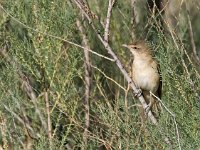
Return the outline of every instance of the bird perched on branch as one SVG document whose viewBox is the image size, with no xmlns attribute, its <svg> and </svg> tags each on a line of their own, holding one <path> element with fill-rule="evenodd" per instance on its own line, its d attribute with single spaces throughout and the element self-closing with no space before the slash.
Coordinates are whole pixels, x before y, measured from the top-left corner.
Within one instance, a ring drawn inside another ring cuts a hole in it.
<svg viewBox="0 0 200 150">
<path fill-rule="evenodd" d="M 153 111 L 153 112 L 158 110 L 159 106 L 158 104 L 159 102 L 155 97 L 156 95 L 157 97 L 161 98 L 161 94 L 162 84 L 160 72 L 159 67 L 159 65 L 156 59 L 153 57 L 152 52 L 150 48 L 146 42 L 138 42 L 132 45 L 122 45 L 125 47 L 129 49 L 133 55 L 133 59 L 134 57 L 131 67 L 131 76 L 136 85 L 137 86 L 142 90 L 142 94 L 144 97 L 149 107 L 145 108 L 147 113 L 150 109 Z M 152 92 L 155 96 L 151 95 Z M 152 107 L 153 109 L 155 105 L 155 109 L 152 110 Z"/>
</svg>

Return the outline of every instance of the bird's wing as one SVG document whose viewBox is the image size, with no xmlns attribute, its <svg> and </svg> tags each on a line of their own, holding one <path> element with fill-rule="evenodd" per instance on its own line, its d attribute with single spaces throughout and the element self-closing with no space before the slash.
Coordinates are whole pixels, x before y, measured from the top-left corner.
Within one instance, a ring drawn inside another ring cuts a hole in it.
<svg viewBox="0 0 200 150">
<path fill-rule="evenodd" d="M 158 71 L 158 72 L 160 76 L 160 81 L 157 93 L 158 93 L 158 96 L 161 100 L 162 92 L 162 76 L 160 66 L 158 63 L 158 69 L 157 67 Z"/>
</svg>

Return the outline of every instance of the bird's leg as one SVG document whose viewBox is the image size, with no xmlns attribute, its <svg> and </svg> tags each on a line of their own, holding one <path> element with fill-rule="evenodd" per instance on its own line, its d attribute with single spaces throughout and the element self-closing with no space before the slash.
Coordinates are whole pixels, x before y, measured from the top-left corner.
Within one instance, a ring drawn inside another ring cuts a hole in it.
<svg viewBox="0 0 200 150">
<path fill-rule="evenodd" d="M 137 91 L 136 92 L 134 91 L 133 93 L 135 97 L 140 97 L 142 95 L 142 91 L 137 84 L 135 84 L 136 86 Z"/>
<path fill-rule="evenodd" d="M 152 106 L 152 102 L 150 100 L 150 103 L 146 106 L 145 111 L 147 115 L 150 110 Z"/>
<path fill-rule="evenodd" d="M 135 97 L 140 97 L 142 94 L 142 90 L 139 88 L 137 88 L 137 92 L 134 92 Z"/>
<path fill-rule="evenodd" d="M 134 97 L 140 97 L 142 94 L 142 90 L 137 86 L 136 85 L 137 91 L 135 91 L 137 92 L 133 91 Z M 129 84 L 129 86 L 130 86 L 130 85 Z"/>
<path fill-rule="evenodd" d="M 150 103 L 146 106 L 145 111 L 147 115 L 148 113 L 151 109 L 154 103 L 154 100 L 152 95 L 150 91 L 149 93 L 150 93 L 149 102 Z"/>
</svg>

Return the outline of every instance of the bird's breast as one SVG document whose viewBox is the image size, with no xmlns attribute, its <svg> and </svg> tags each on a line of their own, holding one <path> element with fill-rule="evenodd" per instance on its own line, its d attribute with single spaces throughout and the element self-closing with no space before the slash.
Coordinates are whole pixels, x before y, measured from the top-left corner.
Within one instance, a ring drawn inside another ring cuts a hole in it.
<svg viewBox="0 0 200 150">
<path fill-rule="evenodd" d="M 132 73 L 133 79 L 139 87 L 143 90 L 151 91 L 151 92 L 155 93 L 157 91 L 159 84 L 160 77 L 157 69 L 157 65 L 156 62 L 140 62 L 138 61 L 134 63 L 132 69 Z"/>
</svg>

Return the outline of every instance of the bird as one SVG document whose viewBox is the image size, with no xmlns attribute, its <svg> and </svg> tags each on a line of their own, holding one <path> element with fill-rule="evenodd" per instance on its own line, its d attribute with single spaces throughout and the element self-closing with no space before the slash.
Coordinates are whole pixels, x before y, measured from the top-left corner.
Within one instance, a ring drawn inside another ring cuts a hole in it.
<svg viewBox="0 0 200 150">
<path fill-rule="evenodd" d="M 147 114 L 149 110 L 156 111 L 160 111 L 160 107 L 158 99 L 157 101 L 155 96 L 156 96 L 160 99 L 161 99 L 162 91 L 162 77 L 160 71 L 160 67 L 158 62 L 154 56 L 153 58 L 153 53 L 151 49 L 146 41 L 140 41 L 130 45 L 123 44 L 123 46 L 129 49 L 133 56 L 133 60 L 131 64 L 130 75 L 135 84 L 136 84 L 137 88 L 141 89 L 142 93 L 143 96 L 147 104 L 146 112 Z M 153 106 L 156 109 L 152 110 Z M 154 95 L 150 94 L 153 93 Z"/>
</svg>

